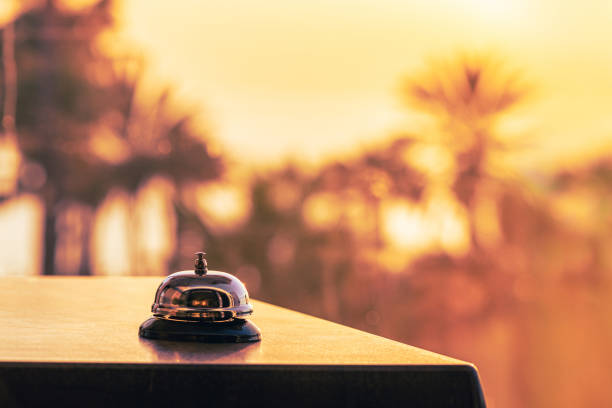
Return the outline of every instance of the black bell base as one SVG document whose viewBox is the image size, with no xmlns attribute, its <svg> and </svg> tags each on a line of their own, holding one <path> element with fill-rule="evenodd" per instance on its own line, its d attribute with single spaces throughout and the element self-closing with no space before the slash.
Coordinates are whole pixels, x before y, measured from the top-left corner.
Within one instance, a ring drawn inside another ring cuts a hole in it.
<svg viewBox="0 0 612 408">
<path fill-rule="evenodd" d="M 237 319 L 226 322 L 218 322 L 212 323 L 176 321 L 151 317 L 141 324 L 139 331 L 139 336 L 149 339 L 189 341 L 209 343 L 237 343 L 256 342 L 261 340 L 261 333 L 255 324 L 247 320 Z"/>
</svg>

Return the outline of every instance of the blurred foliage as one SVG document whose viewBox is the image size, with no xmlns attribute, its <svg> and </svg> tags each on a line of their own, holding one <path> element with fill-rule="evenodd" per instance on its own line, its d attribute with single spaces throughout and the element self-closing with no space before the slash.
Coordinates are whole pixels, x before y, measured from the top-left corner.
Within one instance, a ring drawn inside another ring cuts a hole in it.
<svg viewBox="0 0 612 408">
<path fill-rule="evenodd" d="M 27 11 L 15 22 L 16 62 L 19 74 L 16 125 L 19 135 L 19 147 L 23 156 L 19 191 L 34 191 L 42 198 L 46 209 L 44 273 L 53 274 L 57 235 L 57 220 L 63 209 L 79 207 L 81 216 L 80 227 L 88 227 L 91 211 L 115 188 L 135 193 L 141 185 L 154 176 L 162 175 L 178 186 L 193 181 L 215 178 L 221 174 L 221 161 L 209 154 L 203 136 L 189 128 L 189 116 L 177 117 L 167 106 L 168 92 L 164 92 L 152 106 L 143 106 L 136 98 L 138 83 L 142 75 L 142 62 L 135 58 L 115 59 L 105 56 L 96 44 L 99 36 L 112 24 L 110 1 L 104 0 L 77 14 L 58 8 L 55 1 L 48 0 Z M 81 273 L 89 273 L 89 257 L 82 256 Z M 82 252 L 87 255 L 89 245 L 83 245 Z M 89 229 L 85 228 L 82 239 L 87 239 Z"/>
<path fill-rule="evenodd" d="M 612 333 L 609 329 L 609 273 L 612 260 L 607 249 L 610 241 L 612 164 L 608 158 L 586 166 L 581 170 L 563 170 L 533 187 L 534 181 L 514 173 L 493 171 L 498 156 L 511 149 L 496 132 L 495 122 L 529 91 L 500 65 L 485 57 L 476 60 L 460 57 L 440 65 L 437 61 L 426 74 L 408 79 L 403 97 L 414 108 L 421 108 L 437 117 L 440 127 L 435 136 L 398 135 L 388 144 L 362 153 L 358 158 L 328 164 L 309 174 L 293 164 L 255 179 L 252 188 L 252 211 L 245 226 L 236 231 L 210 237 L 211 263 L 236 272 L 259 298 L 478 363 L 489 398 L 498 406 L 572 406 L 579 401 L 589 401 L 589 405 L 605 405 L 607 394 L 604 388 L 575 386 L 577 378 L 585 372 L 611 379 L 594 364 L 576 364 L 573 354 L 582 352 L 592 357 L 604 354 Z M 399 236 L 387 237 L 389 203 L 400 200 L 408 220 L 397 219 Z M 565 389 L 553 398 L 547 392 L 555 387 L 549 378 L 557 378 Z M 403 234 L 411 238 L 406 245 L 397 245 Z M 576 371 L 560 373 L 566 364 Z M 590 333 L 573 333 L 573 326 Z M 455 244 L 448 242 L 448 237 L 458 236 Z"/>
</svg>

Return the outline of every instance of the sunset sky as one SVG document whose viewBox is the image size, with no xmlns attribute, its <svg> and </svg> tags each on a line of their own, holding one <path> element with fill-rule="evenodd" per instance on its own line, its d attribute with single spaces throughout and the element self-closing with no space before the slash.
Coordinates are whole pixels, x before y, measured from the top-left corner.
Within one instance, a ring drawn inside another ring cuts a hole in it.
<svg viewBox="0 0 612 408">
<path fill-rule="evenodd" d="M 451 58 L 461 53 L 489 53 L 507 62 L 508 71 L 517 70 L 535 87 L 529 98 L 500 122 L 500 132 L 515 138 L 520 147 L 509 164 L 531 174 L 579 164 L 612 151 L 612 74 L 612 47 L 608 46 L 612 33 L 612 3 L 602 0 L 584 2 L 515 0 L 511 2 L 479 0 L 440 0 L 425 2 L 392 0 L 280 1 L 259 2 L 236 0 L 226 2 L 183 0 L 171 3 L 158 0 L 127 0 L 116 2 L 117 31 L 101 39 L 101 45 L 108 53 L 141 54 L 148 63 L 144 97 L 153 101 L 154 95 L 171 86 L 177 108 L 196 114 L 226 154 L 248 171 L 250 165 L 275 166 L 290 158 L 312 164 L 347 155 L 388 138 L 400 130 L 426 134 L 432 127 L 428 118 L 403 106 L 399 95 L 402 79 L 420 72 L 429 58 Z M 21 197 L 22 202 L 0 212 L 0 221 L 17 220 L 34 232 L 23 235 L 24 243 L 36 235 L 41 223 L 34 197 Z M 18 269 L 39 270 L 27 253 L 10 262 Z M 97 0 L 62 0 L 77 9 Z M 124 211 L 121 200 L 110 201 L 103 208 Z M 121 242 L 113 231 L 113 243 Z M 9 249 L 2 256 L 18 253 Z"/>
<path fill-rule="evenodd" d="M 225 2 L 186 0 L 174 2 L 143 0 L 127 0 L 120 3 L 117 13 L 123 49 L 140 49 L 148 61 L 151 84 L 174 86 L 180 104 L 201 114 L 222 146 L 239 160 L 249 164 L 277 163 L 288 156 L 314 162 L 340 154 L 345 154 L 388 137 L 393 130 L 423 130 L 423 118 L 403 107 L 397 94 L 402 78 L 423 68 L 427 58 L 451 57 L 460 52 L 491 52 L 508 62 L 508 68 L 522 71 L 526 80 L 537 86 L 530 98 L 501 124 L 510 135 L 530 135 L 528 146 L 517 157 L 519 165 L 527 169 L 546 169 L 551 164 L 578 162 L 612 147 L 612 74 L 612 46 L 612 3 L 604 0 L 576 1 L 550 1 L 440 0 L 424 2 L 392 0 L 276 1 L 259 2 L 236 0 Z"/>
</svg>

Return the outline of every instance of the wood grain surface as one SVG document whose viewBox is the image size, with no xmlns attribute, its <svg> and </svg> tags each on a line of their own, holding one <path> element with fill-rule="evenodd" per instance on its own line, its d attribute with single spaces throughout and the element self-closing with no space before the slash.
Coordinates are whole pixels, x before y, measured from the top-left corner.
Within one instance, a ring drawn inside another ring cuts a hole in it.
<svg viewBox="0 0 612 408">
<path fill-rule="evenodd" d="M 262 341 L 254 344 L 209 344 L 145 340 L 138 337 L 138 328 L 141 322 L 148 318 L 155 291 L 162 279 L 158 277 L 2 277 L 0 281 L 0 362 L 53 362 L 138 364 L 143 363 L 216 364 L 391 365 L 469 365 L 467 363 L 300 313 L 253 300 L 255 312 L 252 319 L 262 331 Z"/>
</svg>

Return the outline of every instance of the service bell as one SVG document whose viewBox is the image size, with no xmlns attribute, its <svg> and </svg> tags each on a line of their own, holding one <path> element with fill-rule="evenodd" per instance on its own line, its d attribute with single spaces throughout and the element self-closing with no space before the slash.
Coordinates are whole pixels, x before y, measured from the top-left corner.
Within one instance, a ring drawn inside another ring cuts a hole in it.
<svg viewBox="0 0 612 408">
<path fill-rule="evenodd" d="M 209 271 L 204 252 L 197 252 L 193 271 L 182 271 L 171 274 L 163 280 L 156 292 L 154 302 L 151 309 L 153 316 L 140 325 L 139 336 L 152 339 L 181 340 L 208 342 L 228 342 L 235 343 L 260 341 L 261 337 L 259 329 L 246 318 L 254 312 L 249 300 L 247 289 L 239 279 L 228 273 L 217 271 Z"/>
</svg>

